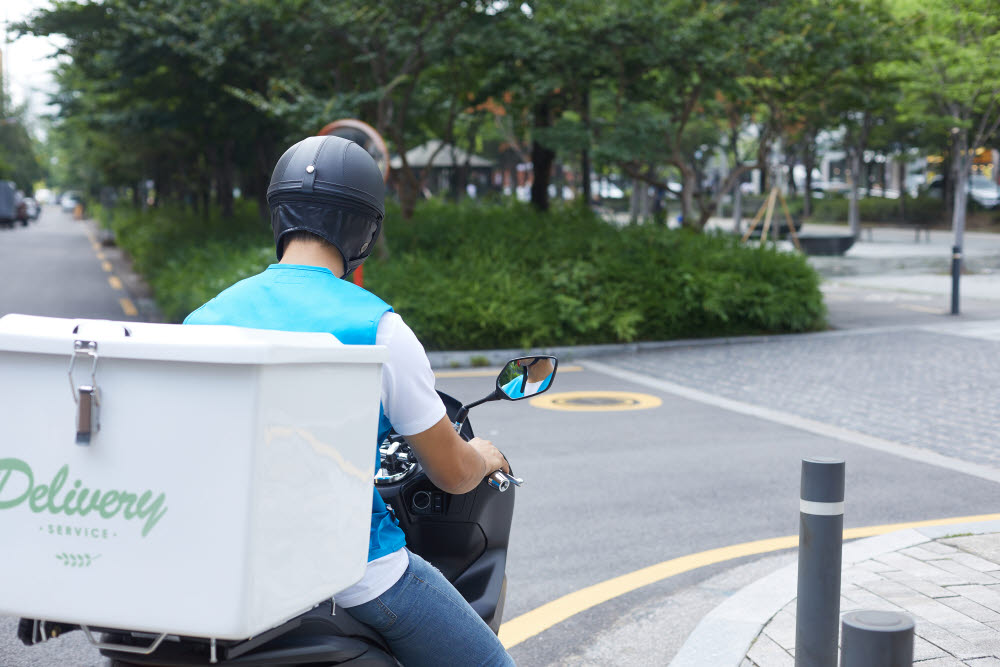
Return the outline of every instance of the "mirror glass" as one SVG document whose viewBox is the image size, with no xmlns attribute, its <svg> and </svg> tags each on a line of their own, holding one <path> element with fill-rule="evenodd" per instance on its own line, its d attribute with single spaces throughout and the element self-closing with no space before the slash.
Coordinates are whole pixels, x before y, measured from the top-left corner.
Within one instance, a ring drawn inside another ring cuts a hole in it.
<svg viewBox="0 0 1000 667">
<path fill-rule="evenodd" d="M 530 397 L 546 391 L 552 384 L 558 363 L 557 357 L 551 356 L 529 356 L 515 359 L 507 363 L 499 374 L 497 381 L 497 389 L 506 399 L 517 400 Z"/>
</svg>

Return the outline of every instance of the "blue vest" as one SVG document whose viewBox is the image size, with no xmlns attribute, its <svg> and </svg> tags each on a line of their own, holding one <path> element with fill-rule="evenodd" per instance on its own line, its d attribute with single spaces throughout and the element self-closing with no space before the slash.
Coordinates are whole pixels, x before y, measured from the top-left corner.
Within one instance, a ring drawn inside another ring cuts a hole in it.
<svg viewBox="0 0 1000 667">
<path fill-rule="evenodd" d="M 377 327 L 382 315 L 393 309 L 378 297 L 351 283 L 337 278 L 326 268 L 276 263 L 263 272 L 230 287 L 187 317 L 184 324 L 227 325 L 274 330 L 333 333 L 344 344 L 375 345 Z M 405 545 L 405 536 L 374 485 L 368 561 L 396 552 Z M 379 426 L 375 450 L 377 470 L 378 462 L 378 445 L 383 441 L 391 426 L 380 406 Z"/>
</svg>

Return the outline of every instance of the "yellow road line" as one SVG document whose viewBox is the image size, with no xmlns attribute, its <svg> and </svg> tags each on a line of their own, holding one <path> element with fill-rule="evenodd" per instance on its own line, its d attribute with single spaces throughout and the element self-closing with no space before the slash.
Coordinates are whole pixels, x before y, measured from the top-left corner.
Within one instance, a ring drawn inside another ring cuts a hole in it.
<svg viewBox="0 0 1000 667">
<path fill-rule="evenodd" d="M 112 266 L 110 262 L 106 260 L 104 260 L 101 264 L 104 271 L 109 273 L 113 270 Z"/>
<path fill-rule="evenodd" d="M 91 242 L 92 248 L 95 252 L 101 252 L 101 247 L 97 242 L 92 240 Z"/>
<path fill-rule="evenodd" d="M 126 316 L 134 316 L 138 315 L 138 311 L 135 305 L 128 297 L 123 297 L 118 300 Z"/>
<path fill-rule="evenodd" d="M 116 290 L 122 290 L 123 286 L 120 280 L 117 276 L 112 275 L 108 277 L 108 281 L 111 287 Z"/>
<path fill-rule="evenodd" d="M 106 257 L 103 251 L 98 250 L 96 254 L 99 261 L 105 261 Z"/>
<path fill-rule="evenodd" d="M 465 370 L 445 371 L 435 371 L 435 378 L 461 378 L 484 377 L 496 377 L 502 369 L 498 368 L 494 369 Z M 584 369 L 580 366 L 559 366 L 557 373 L 582 371 Z"/>
<path fill-rule="evenodd" d="M 499 635 L 504 647 L 509 649 L 567 619 L 602 603 L 640 588 L 692 570 L 733 559 L 791 548 L 798 546 L 798 536 L 784 536 L 733 545 L 709 550 L 672 559 L 578 590 L 536 608 L 501 625 Z M 1000 520 L 1000 514 L 988 514 L 854 528 L 844 530 L 844 540 L 874 536 L 905 529 Z"/>
</svg>

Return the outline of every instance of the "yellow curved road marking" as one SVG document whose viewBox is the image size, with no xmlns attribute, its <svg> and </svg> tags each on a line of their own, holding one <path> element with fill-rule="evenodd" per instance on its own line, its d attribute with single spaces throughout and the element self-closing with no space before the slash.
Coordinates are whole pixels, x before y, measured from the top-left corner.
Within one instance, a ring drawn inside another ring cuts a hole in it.
<svg viewBox="0 0 1000 667">
<path fill-rule="evenodd" d="M 436 371 L 434 374 L 436 378 L 462 378 L 485 377 L 496 377 L 502 369 L 498 368 L 495 369 L 465 370 L 443 371 Z M 583 367 L 578 366 L 559 366 L 558 373 L 583 371 Z"/>
<path fill-rule="evenodd" d="M 733 559 L 796 547 L 798 543 L 798 536 L 783 536 L 717 548 L 668 560 L 573 592 L 536 608 L 501 625 L 499 636 L 505 648 L 509 649 L 569 618 L 602 603 L 640 588 L 692 570 Z M 844 539 L 853 539 L 878 535 L 905 529 L 1000 520 L 1000 514 L 988 514 L 854 528 L 844 530 Z"/>
<path fill-rule="evenodd" d="M 531 399 L 530 404 L 535 407 L 554 410 L 573 411 L 620 411 L 646 409 L 660 406 L 663 402 L 660 398 L 647 394 L 617 391 L 577 391 L 548 394 Z M 587 400 L 598 401 L 604 399 L 606 403 L 595 402 L 587 404 Z"/>
</svg>

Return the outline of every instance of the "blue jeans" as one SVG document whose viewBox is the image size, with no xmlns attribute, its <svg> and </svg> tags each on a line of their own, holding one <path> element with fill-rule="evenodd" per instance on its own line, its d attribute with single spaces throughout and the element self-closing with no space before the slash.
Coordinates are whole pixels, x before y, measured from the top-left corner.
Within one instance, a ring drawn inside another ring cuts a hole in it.
<svg viewBox="0 0 1000 667">
<path fill-rule="evenodd" d="M 386 640 L 396 657 L 405 667 L 480 666 L 515 665 L 495 634 L 439 571 L 419 556 L 407 550 L 409 565 L 400 580 L 378 597 L 366 603 L 345 609 L 352 617 L 374 629 Z"/>
</svg>

